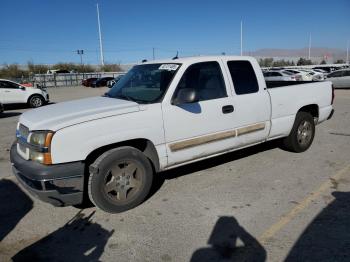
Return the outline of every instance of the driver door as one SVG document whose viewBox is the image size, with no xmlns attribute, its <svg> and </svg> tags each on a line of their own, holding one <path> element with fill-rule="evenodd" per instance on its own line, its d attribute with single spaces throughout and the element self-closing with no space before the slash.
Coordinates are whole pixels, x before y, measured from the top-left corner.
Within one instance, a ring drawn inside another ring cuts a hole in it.
<svg viewBox="0 0 350 262">
<path fill-rule="evenodd" d="M 224 151 L 229 148 L 235 147 L 236 142 L 235 137 L 235 132 L 232 128 L 232 113 L 234 109 L 232 103 L 232 97 L 228 96 L 229 92 L 222 73 L 222 65 L 215 61 L 210 62 L 202 62 L 190 65 L 183 75 L 174 93 L 173 102 L 179 90 L 188 88 L 195 90 L 198 98 L 198 102 L 183 104 L 176 104 L 168 102 L 162 105 L 164 124 L 166 145 L 168 157 L 168 165 L 170 166 L 204 157 L 220 151 Z"/>
</svg>

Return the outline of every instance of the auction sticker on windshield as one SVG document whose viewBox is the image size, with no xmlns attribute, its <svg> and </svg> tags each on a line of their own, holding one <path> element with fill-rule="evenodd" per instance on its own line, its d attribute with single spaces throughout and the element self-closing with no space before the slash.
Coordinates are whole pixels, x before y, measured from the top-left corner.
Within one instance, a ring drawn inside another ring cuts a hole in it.
<svg viewBox="0 0 350 262">
<path fill-rule="evenodd" d="M 178 70 L 176 69 L 180 66 L 177 64 L 162 64 L 159 68 L 159 70 L 164 70 L 173 71 Z"/>
</svg>

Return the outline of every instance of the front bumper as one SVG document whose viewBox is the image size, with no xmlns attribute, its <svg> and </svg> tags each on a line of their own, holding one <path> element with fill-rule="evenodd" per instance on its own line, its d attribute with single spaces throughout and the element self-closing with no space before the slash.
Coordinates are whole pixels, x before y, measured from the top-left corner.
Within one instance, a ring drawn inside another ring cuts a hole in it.
<svg viewBox="0 0 350 262">
<path fill-rule="evenodd" d="M 24 160 L 17 152 L 16 144 L 13 144 L 10 153 L 10 157 L 14 174 L 20 183 L 30 194 L 43 201 L 51 204 L 55 206 L 68 206 L 82 203 L 83 199 L 84 177 L 84 164 L 81 162 L 77 162 L 52 165 L 43 165 L 37 162 Z"/>
<path fill-rule="evenodd" d="M 331 119 L 334 113 L 334 109 L 333 108 L 330 114 L 327 119 L 327 120 Z"/>
</svg>

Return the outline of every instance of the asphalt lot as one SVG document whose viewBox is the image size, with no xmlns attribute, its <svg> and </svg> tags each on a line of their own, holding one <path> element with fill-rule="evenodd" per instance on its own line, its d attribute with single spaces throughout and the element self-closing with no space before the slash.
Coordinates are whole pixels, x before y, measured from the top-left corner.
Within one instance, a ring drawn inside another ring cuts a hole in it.
<svg viewBox="0 0 350 262">
<path fill-rule="evenodd" d="M 92 207 L 81 210 L 74 207 L 56 208 L 32 198 L 22 191 L 13 178 L 9 162 L 9 149 L 15 134 L 16 123 L 20 114 L 28 109 L 11 106 L 0 118 L 0 261 L 48 261 L 249 261 L 350 261 L 350 90 L 336 90 L 334 118 L 316 127 L 315 142 L 307 152 L 296 154 L 281 150 L 276 143 L 264 144 L 196 163 L 159 174 L 153 193 L 147 201 L 138 207 L 125 213 L 113 215 L 105 213 Z M 78 87 L 49 90 L 52 102 L 56 102 L 103 94 L 106 89 L 95 89 Z"/>
</svg>

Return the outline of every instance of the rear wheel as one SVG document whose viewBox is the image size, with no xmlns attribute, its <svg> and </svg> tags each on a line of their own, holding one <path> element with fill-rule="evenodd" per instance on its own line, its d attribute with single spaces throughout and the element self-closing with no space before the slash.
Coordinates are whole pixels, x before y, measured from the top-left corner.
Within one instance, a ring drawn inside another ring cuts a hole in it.
<svg viewBox="0 0 350 262">
<path fill-rule="evenodd" d="M 311 114 L 306 112 L 298 112 L 296 116 L 294 124 L 290 135 L 283 140 L 283 143 L 286 149 L 293 152 L 303 152 L 307 150 L 311 145 L 313 141 L 315 133 L 315 125 L 314 120 Z"/>
<path fill-rule="evenodd" d="M 153 177 L 153 170 L 149 160 L 147 158 L 141 151 L 131 147 L 122 147 L 108 151 L 102 155 L 92 164 L 93 168 L 91 169 L 98 171 L 90 173 L 88 187 L 89 199 L 99 208 L 110 213 L 115 213 L 122 212 L 137 206 L 146 198 L 151 188 Z"/>
<path fill-rule="evenodd" d="M 35 108 L 43 106 L 45 101 L 43 97 L 39 95 L 35 95 L 31 96 L 28 102 L 29 106 L 33 108 Z"/>
</svg>

